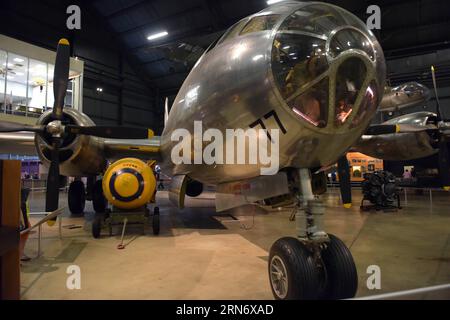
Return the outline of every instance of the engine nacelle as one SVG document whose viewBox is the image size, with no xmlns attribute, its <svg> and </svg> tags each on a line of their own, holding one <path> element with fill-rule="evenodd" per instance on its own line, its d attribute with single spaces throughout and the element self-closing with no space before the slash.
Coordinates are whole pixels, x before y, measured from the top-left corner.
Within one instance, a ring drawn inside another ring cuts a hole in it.
<svg viewBox="0 0 450 320">
<path fill-rule="evenodd" d="M 106 169 L 107 161 L 103 154 L 103 144 L 100 138 L 82 135 L 66 134 L 63 138 L 61 147 L 59 152 L 60 168 L 61 175 L 78 177 L 81 176 L 96 175 Z M 49 134 L 44 136 L 36 135 L 35 142 L 38 154 L 41 160 L 46 167 L 50 167 L 51 149 L 51 137 Z M 95 126 L 94 122 L 86 115 L 72 108 L 64 108 L 64 122 L 81 126 Z M 51 120 L 51 111 L 46 111 L 39 119 L 37 124 L 48 124 Z"/>
<path fill-rule="evenodd" d="M 154 199 L 157 183 L 152 168 L 146 163 L 138 159 L 132 158 L 124 158 L 110 165 L 107 170 L 103 178 L 103 191 L 106 198 L 111 204 L 118 208 L 130 210 L 139 208 L 145 205 Z"/>
</svg>

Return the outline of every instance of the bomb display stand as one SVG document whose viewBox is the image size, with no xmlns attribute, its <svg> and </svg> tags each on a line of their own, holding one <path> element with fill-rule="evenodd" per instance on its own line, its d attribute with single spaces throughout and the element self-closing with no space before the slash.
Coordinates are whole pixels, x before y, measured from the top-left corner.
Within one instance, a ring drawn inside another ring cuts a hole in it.
<svg viewBox="0 0 450 320">
<path fill-rule="evenodd" d="M 0 254 L 0 300 L 20 300 L 20 267 L 19 236 L 20 212 L 20 187 L 21 181 L 20 177 L 21 171 L 21 165 L 20 161 L 0 161 Z"/>
</svg>

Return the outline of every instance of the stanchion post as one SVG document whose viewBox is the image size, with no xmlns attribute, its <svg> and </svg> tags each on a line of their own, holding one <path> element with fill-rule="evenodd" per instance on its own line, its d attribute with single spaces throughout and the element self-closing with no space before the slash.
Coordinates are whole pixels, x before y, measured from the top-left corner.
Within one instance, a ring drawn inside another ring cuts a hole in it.
<svg viewBox="0 0 450 320">
<path fill-rule="evenodd" d="M 62 216 L 60 216 L 62 215 L 58 216 L 58 220 L 59 226 L 58 224 L 59 230 L 59 237 L 62 241 Z"/>
<path fill-rule="evenodd" d="M 431 187 L 429 190 L 430 202 L 430 207 L 432 210 L 433 204 L 432 191 Z"/>
<path fill-rule="evenodd" d="M 42 227 L 41 223 L 38 227 L 38 248 L 37 257 L 35 258 L 39 258 L 41 255 L 41 248 L 42 232 Z"/>
</svg>

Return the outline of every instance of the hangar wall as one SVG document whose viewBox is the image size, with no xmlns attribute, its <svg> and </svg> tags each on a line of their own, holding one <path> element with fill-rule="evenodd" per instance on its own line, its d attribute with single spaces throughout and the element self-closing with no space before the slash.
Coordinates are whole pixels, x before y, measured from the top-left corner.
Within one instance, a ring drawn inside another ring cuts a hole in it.
<svg viewBox="0 0 450 320">
<path fill-rule="evenodd" d="M 91 117 L 97 125 L 118 125 L 141 126 L 150 127 L 160 134 L 164 109 L 157 108 L 158 91 L 152 87 L 145 75 L 132 65 L 132 59 L 126 55 L 112 34 L 102 22 L 100 18 L 86 6 L 82 8 L 82 26 L 81 30 L 72 31 L 65 28 L 67 18 L 66 9 L 70 2 L 61 0 L 58 4 L 46 2 L 5 0 L 2 4 L 2 19 L 0 19 L 0 33 L 39 46 L 55 51 L 58 38 L 64 37 L 68 38 L 72 45 L 72 56 L 77 57 L 85 62 L 83 94 L 83 111 Z M 102 93 L 96 90 L 102 88 Z"/>
</svg>

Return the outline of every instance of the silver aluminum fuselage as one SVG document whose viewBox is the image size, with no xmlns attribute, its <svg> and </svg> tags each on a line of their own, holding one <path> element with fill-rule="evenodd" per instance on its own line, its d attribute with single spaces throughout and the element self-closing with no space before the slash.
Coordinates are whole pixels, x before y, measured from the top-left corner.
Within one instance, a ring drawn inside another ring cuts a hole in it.
<svg viewBox="0 0 450 320">
<path fill-rule="evenodd" d="M 183 128 L 193 133 L 194 121 L 202 121 L 204 131 L 210 128 L 218 129 L 224 133 L 226 129 L 248 129 L 250 125 L 259 119 L 263 120 L 267 129 L 280 129 L 274 118 L 265 119 L 264 116 L 273 111 L 277 114 L 287 133 L 280 132 L 279 149 L 279 167 L 314 168 L 331 165 L 356 142 L 367 128 L 375 112 L 368 114 L 358 126 L 351 128 L 349 124 L 337 128 L 331 124 L 324 128 L 319 128 L 297 117 L 282 97 L 276 85 L 272 71 L 272 55 L 273 45 L 278 29 L 285 19 L 297 10 L 312 3 L 287 2 L 283 5 L 271 7 L 247 19 L 270 12 L 281 16 L 275 27 L 271 30 L 251 33 L 239 36 L 220 43 L 202 56 L 185 81 L 176 98 L 170 111 L 169 119 L 161 138 L 161 147 L 164 170 L 175 175 L 182 174 L 204 183 L 216 184 L 245 179 L 261 175 L 261 164 L 252 165 L 226 164 L 207 165 L 203 164 L 186 164 L 174 165 L 171 160 L 171 150 L 179 141 L 171 141 L 171 135 L 176 129 Z M 373 35 L 361 26 L 361 31 L 368 34 L 376 53 L 376 61 L 368 67 L 369 73 L 375 74 L 381 99 L 384 86 L 385 72 L 384 58 L 381 48 Z M 346 56 L 361 55 L 358 50 L 350 50 L 342 55 L 341 60 L 345 60 Z M 333 30 L 321 36 L 326 39 L 331 36 Z M 330 79 L 330 96 L 335 85 Z M 330 73 L 337 68 L 331 64 Z"/>
</svg>

